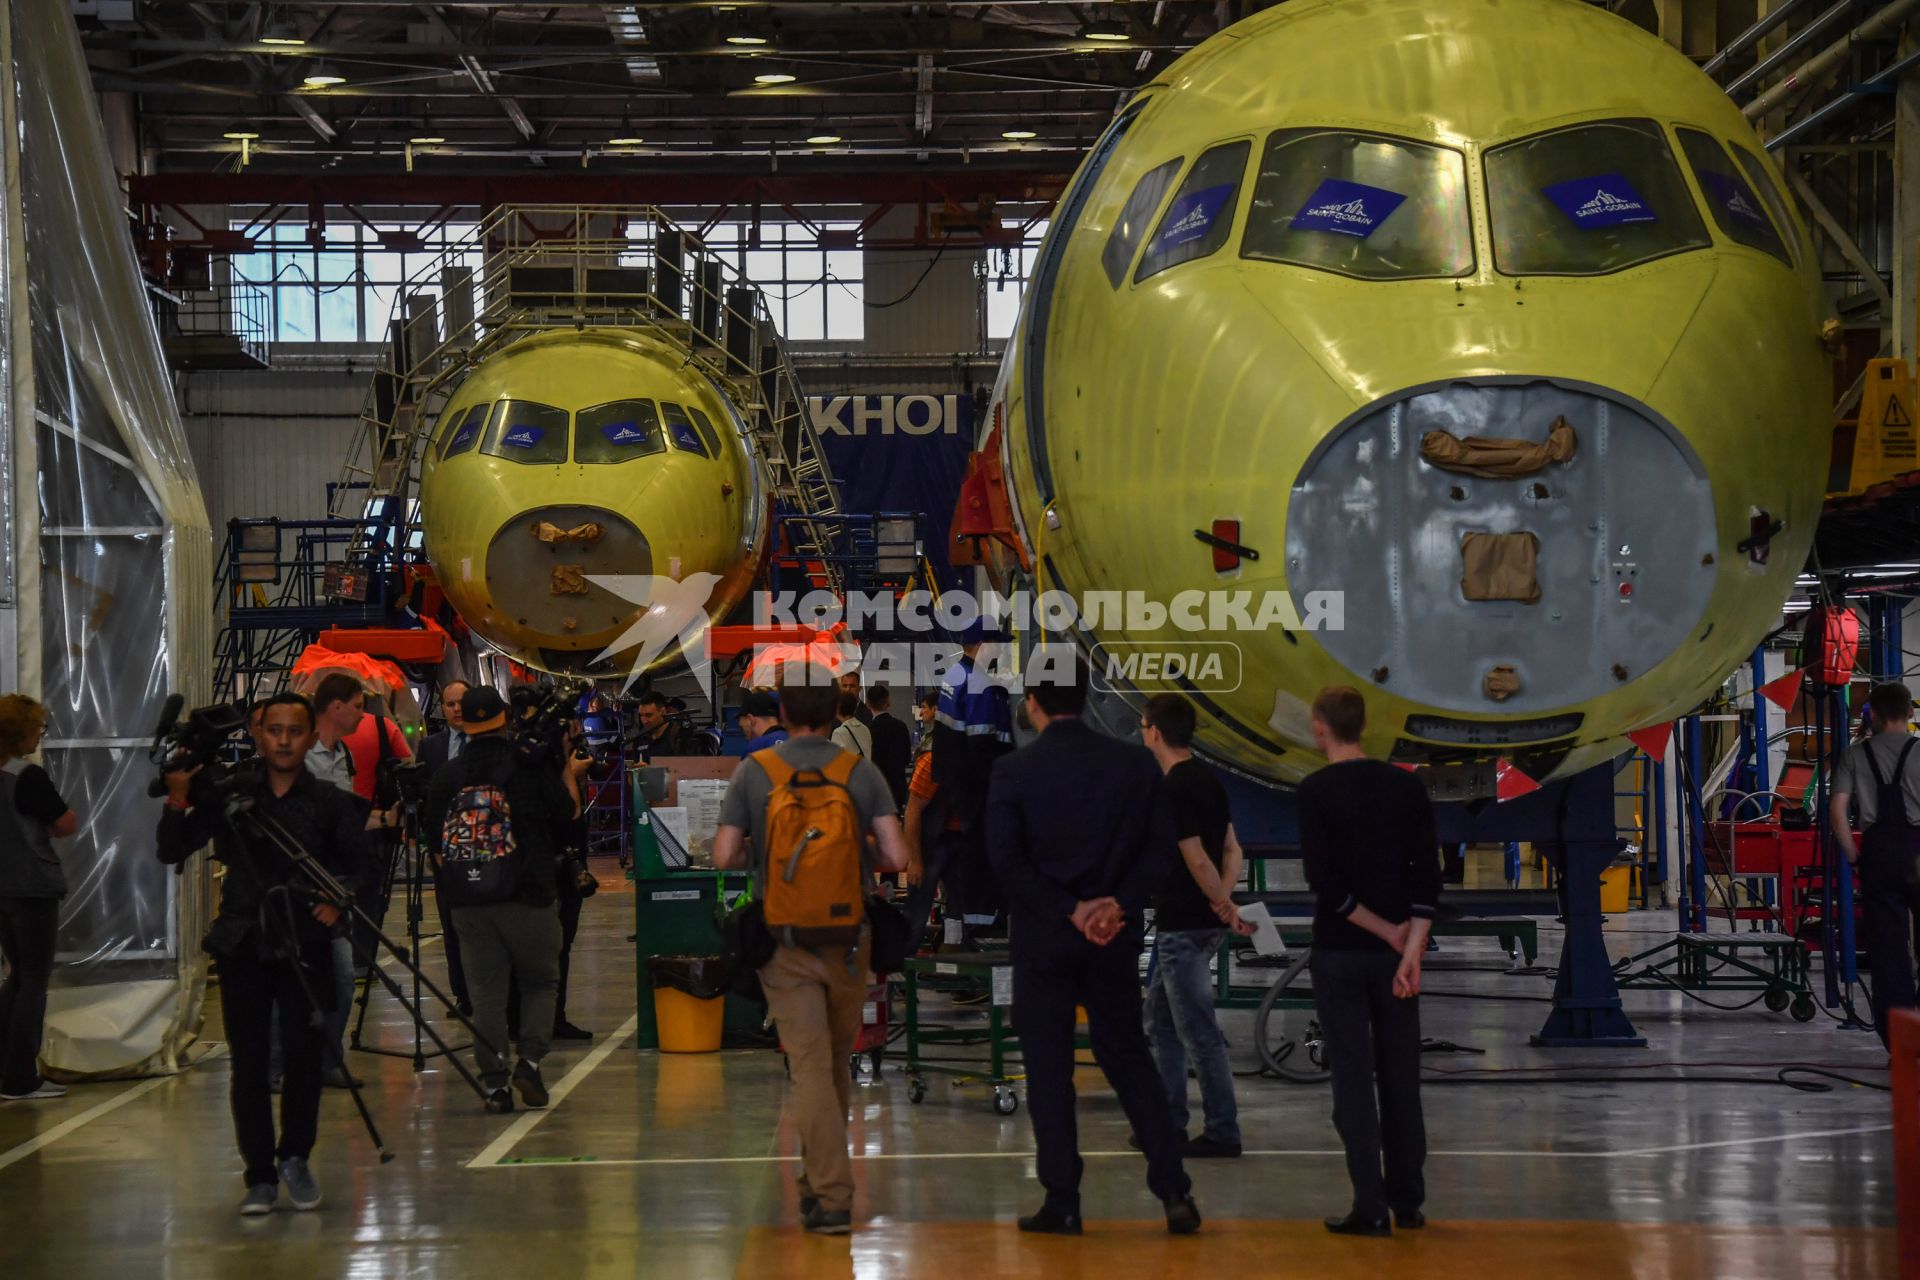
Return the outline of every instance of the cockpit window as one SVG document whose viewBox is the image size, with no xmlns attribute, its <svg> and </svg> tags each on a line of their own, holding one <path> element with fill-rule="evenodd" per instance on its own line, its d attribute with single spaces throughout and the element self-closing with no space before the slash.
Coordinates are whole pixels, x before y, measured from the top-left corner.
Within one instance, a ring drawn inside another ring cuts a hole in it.
<svg viewBox="0 0 1920 1280">
<path fill-rule="evenodd" d="M 662 408 L 666 430 L 676 449 L 705 456 L 712 455 L 695 428 L 686 410 L 680 405 L 662 401 Z"/>
<path fill-rule="evenodd" d="M 531 401 L 509 400 L 504 402 L 504 412 L 497 414 L 488 431 L 483 453 L 519 463 L 533 465 L 564 463 L 567 459 L 570 416 L 566 410 Z"/>
<path fill-rule="evenodd" d="M 666 451 L 656 407 L 651 400 L 629 399 L 606 403 L 579 411 L 575 420 L 574 462 L 588 464 L 611 464 Z"/>
<path fill-rule="evenodd" d="M 1102 264 L 1111 283 L 1116 289 L 1124 282 L 1134 254 L 1145 235 L 1149 222 L 1183 162 L 1183 158 L 1175 158 L 1160 165 L 1142 177 L 1129 197 L 1103 248 Z"/>
<path fill-rule="evenodd" d="M 1799 234 L 1781 193 L 1765 163 L 1757 156 L 1736 143 L 1730 143 L 1729 148 L 1745 173 L 1749 183 L 1759 194 L 1784 242 L 1793 265 L 1798 266 L 1800 259 Z"/>
<path fill-rule="evenodd" d="M 1721 232 L 1738 243 L 1764 252 L 1792 266 L 1784 245 L 1759 198 L 1718 141 L 1702 131 L 1680 128 L 1675 132 Z"/>
<path fill-rule="evenodd" d="M 452 414 L 447 415 L 450 429 L 442 439 L 440 457 L 444 459 L 472 449 L 478 443 L 493 404 L 481 403 L 470 408 L 456 420 Z"/>
<path fill-rule="evenodd" d="M 1195 163 L 1162 218 L 1134 277 L 1136 283 L 1174 266 L 1211 255 L 1225 243 L 1231 232 L 1236 200 L 1252 145 L 1243 139 L 1208 149 Z"/>
<path fill-rule="evenodd" d="M 1590 275 L 1608 273 L 1671 254 L 1708 246 L 1711 242 L 1661 129 L 1651 120 L 1621 119 L 1571 127 L 1491 149 L 1484 158 L 1496 268 L 1507 275 Z"/>
<path fill-rule="evenodd" d="M 1451 277 L 1472 273 L 1474 252 L 1463 155 L 1445 148 L 1368 134 L 1316 129 L 1283 129 L 1269 136 L 1260 165 L 1241 255 L 1246 258 L 1284 262 L 1367 279 Z"/>
<path fill-rule="evenodd" d="M 721 441 L 717 431 L 709 417 L 697 407 L 689 405 L 688 411 L 702 439 L 706 443 L 709 453 L 716 458 L 722 455 Z"/>
</svg>

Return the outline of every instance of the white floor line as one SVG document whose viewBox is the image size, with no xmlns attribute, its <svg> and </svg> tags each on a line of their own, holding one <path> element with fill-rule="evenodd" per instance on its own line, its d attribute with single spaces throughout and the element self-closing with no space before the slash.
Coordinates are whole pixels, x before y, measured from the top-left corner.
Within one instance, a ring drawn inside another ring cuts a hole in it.
<svg viewBox="0 0 1920 1280">
<path fill-rule="evenodd" d="M 47 1147 L 100 1118 L 169 1082 L 172 1077 L 156 1077 L 142 1082 L 60 1123 L 20 1145 L 0 1153 L 0 1170 Z M 0 1105 L 23 1108 L 48 1105 L 44 1103 L 19 1102 Z"/>
<path fill-rule="evenodd" d="M 1613 1151 L 1471 1150 L 1441 1150 L 1428 1152 L 1430 1158 L 1585 1159 L 1637 1158 L 1754 1145 L 1889 1132 L 1891 1125 L 1875 1126 Z M 677 1166 L 782 1164 L 797 1161 L 798 1156 L 774 1155 L 719 1157 L 680 1157 L 584 1159 L 580 1163 L 602 1166 Z M 1032 1150 L 1017 1151 L 898 1153 L 853 1153 L 853 1161 L 890 1162 L 998 1160 L 1032 1160 Z M 1340 1158 L 1345 1156 L 1341 1149 L 1247 1149 L 1242 1158 Z M 1140 1159 L 1140 1152 L 1129 1150 L 1082 1151 L 1083 1159 L 1116 1158 Z M 483 1164 L 478 1158 L 467 1167 L 498 1167 L 498 1160 Z"/>
<path fill-rule="evenodd" d="M 467 1164 L 467 1168 L 487 1168 L 498 1167 L 514 1146 L 555 1110 L 568 1094 L 593 1071 L 601 1065 L 637 1030 L 638 1018 L 637 1013 L 549 1089 L 549 1103 L 546 1108 L 529 1111 L 519 1117 L 490 1144 Z"/>
</svg>

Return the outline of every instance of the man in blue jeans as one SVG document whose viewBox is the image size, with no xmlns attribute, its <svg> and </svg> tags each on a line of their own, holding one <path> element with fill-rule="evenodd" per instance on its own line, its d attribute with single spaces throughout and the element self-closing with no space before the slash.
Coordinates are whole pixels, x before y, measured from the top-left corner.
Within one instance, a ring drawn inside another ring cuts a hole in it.
<svg viewBox="0 0 1920 1280">
<path fill-rule="evenodd" d="M 1230 894 L 1243 865 L 1243 854 L 1232 829 L 1227 795 L 1214 773 L 1191 752 L 1196 716 L 1192 703 L 1180 694 L 1159 694 L 1148 700 L 1141 719 L 1142 738 L 1165 774 L 1165 791 L 1184 868 L 1171 873 L 1155 904 L 1156 940 L 1146 1004 L 1147 1029 L 1176 1126 L 1184 1135 L 1188 1116 L 1187 1066 L 1191 1059 L 1200 1084 L 1205 1124 L 1200 1137 L 1185 1141 L 1185 1158 L 1235 1158 L 1243 1153 L 1227 1045 L 1215 1016 L 1209 963 L 1229 931 L 1248 936 L 1253 927 L 1241 920 Z"/>
</svg>

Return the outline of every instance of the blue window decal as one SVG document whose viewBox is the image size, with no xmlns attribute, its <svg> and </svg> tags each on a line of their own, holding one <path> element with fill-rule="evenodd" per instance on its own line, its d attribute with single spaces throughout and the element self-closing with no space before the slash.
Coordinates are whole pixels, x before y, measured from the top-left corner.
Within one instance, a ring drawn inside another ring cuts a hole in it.
<svg viewBox="0 0 1920 1280">
<path fill-rule="evenodd" d="M 645 443 L 648 438 L 635 419 L 603 424 L 600 429 L 608 442 L 617 446 L 633 446 Z"/>
<path fill-rule="evenodd" d="M 1745 184 L 1732 176 L 1702 168 L 1695 169 L 1709 198 L 1738 220 L 1753 226 L 1772 229 Z"/>
<path fill-rule="evenodd" d="M 1151 253 L 1163 253 L 1174 247 L 1192 242 L 1203 237 L 1237 190 L 1237 182 L 1217 185 L 1192 192 L 1177 199 L 1164 217 L 1164 228 L 1156 239 Z"/>
<path fill-rule="evenodd" d="M 667 423 L 670 436 L 677 447 L 685 451 L 704 454 L 706 450 L 703 443 L 689 422 L 671 417 Z"/>
<path fill-rule="evenodd" d="M 1621 174 L 1614 173 L 1553 184 L 1542 189 L 1542 193 L 1557 206 L 1581 229 L 1600 229 L 1620 225 L 1653 222 L 1657 220 L 1651 208 L 1634 187 Z"/>
<path fill-rule="evenodd" d="M 546 433 L 544 428 L 523 425 L 510 428 L 500 443 L 504 446 L 522 449 L 531 449 L 537 446 Z"/>
<path fill-rule="evenodd" d="M 461 426 L 452 438 L 444 452 L 450 454 L 468 448 L 479 433 L 484 422 L 471 419 Z"/>
<path fill-rule="evenodd" d="M 1366 239 L 1391 216 L 1406 199 L 1404 194 L 1347 180 L 1328 178 L 1319 185 L 1291 221 L 1292 229 L 1323 231 Z"/>
</svg>

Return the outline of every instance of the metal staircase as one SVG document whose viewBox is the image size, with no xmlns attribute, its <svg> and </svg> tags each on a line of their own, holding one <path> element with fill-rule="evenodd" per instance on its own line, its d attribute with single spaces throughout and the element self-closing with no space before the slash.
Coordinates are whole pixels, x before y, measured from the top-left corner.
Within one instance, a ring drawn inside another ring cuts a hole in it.
<svg viewBox="0 0 1920 1280">
<path fill-rule="evenodd" d="M 669 344 L 723 387 L 751 427 L 781 519 L 785 555 L 818 567 L 817 581 L 831 590 L 843 590 L 844 531 L 838 494 L 792 363 L 760 290 L 659 209 L 649 206 L 529 205 L 500 207 L 412 278 L 396 300 L 384 363 L 372 380 L 351 450 L 333 493 L 333 516 L 361 522 L 345 560 L 372 573 L 414 542 L 414 504 L 424 447 L 449 396 L 471 368 L 523 336 L 564 327 L 634 328 Z M 388 513 L 391 519 L 368 520 L 368 510 Z"/>
</svg>

